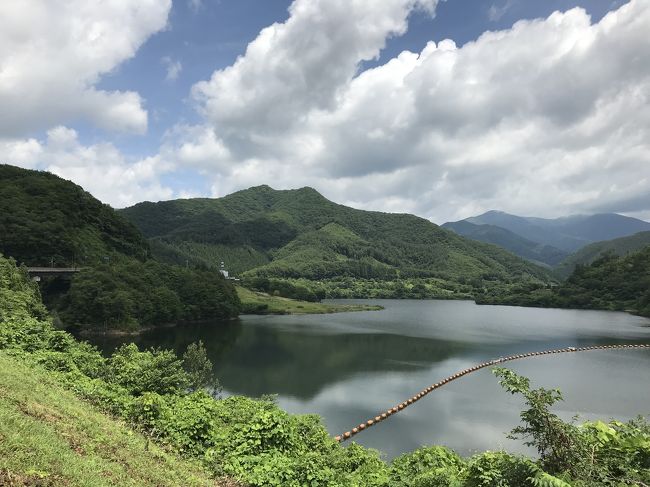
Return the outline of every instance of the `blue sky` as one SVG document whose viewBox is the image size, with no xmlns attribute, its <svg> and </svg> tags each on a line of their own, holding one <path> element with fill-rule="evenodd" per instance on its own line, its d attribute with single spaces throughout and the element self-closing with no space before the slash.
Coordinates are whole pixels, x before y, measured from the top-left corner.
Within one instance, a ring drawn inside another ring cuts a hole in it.
<svg viewBox="0 0 650 487">
<path fill-rule="evenodd" d="M 144 96 L 149 110 L 155 111 L 146 136 L 124 137 L 115 144 L 135 156 L 143 157 L 157 150 L 161 137 L 168 128 L 179 121 L 198 122 L 198 116 L 188 100 L 189 91 L 195 82 L 209 78 L 213 71 L 231 65 L 237 57 L 245 53 L 246 47 L 257 35 L 261 29 L 275 22 L 284 22 L 288 17 L 289 0 L 204 0 L 198 4 L 185 0 L 177 0 L 172 5 L 167 28 L 155 34 L 142 45 L 135 56 L 117 67 L 114 72 L 104 76 L 97 87 L 109 90 L 135 90 Z M 519 20 L 546 17 L 556 10 L 566 10 L 578 6 L 584 8 L 596 22 L 607 12 L 620 5 L 624 1 L 594 0 L 589 1 L 559 0 L 541 1 L 533 0 L 504 0 L 493 2 L 482 0 L 448 0 L 439 4 L 434 17 L 424 12 L 414 12 L 409 19 L 409 29 L 404 35 L 391 38 L 377 60 L 362 63 L 360 69 L 379 65 L 404 50 L 419 51 L 430 40 L 437 42 L 449 38 L 461 45 L 476 39 L 485 31 L 507 29 Z M 165 81 L 167 70 L 164 58 L 179 62 L 183 66 L 176 80 Z M 89 137 L 81 139 L 90 142 L 106 136 L 104 132 L 95 131 L 87 125 L 82 129 L 89 132 Z"/>
<path fill-rule="evenodd" d="M 18 123 L 0 126 L 0 154 L 6 162 L 55 172 L 75 181 L 116 207 L 144 200 L 190 196 L 217 196 L 258 183 L 283 188 L 312 185 L 334 200 L 361 208 L 413 212 L 440 222 L 492 208 L 544 216 L 558 216 L 572 212 L 617 211 L 647 218 L 650 206 L 643 170 L 649 162 L 637 140 L 615 138 L 616 127 L 598 128 L 590 120 L 612 119 L 630 100 L 613 101 L 613 90 L 647 96 L 648 73 L 639 60 L 607 69 L 598 58 L 603 49 L 616 59 L 629 49 L 646 56 L 649 44 L 639 37 L 648 13 L 643 1 L 577 0 L 398 0 L 361 2 L 358 9 L 333 8 L 341 0 L 295 1 L 282 0 L 148 0 L 117 3 L 112 11 L 97 1 L 67 1 L 67 12 L 59 12 L 44 0 L 30 0 L 2 5 L 7 14 L 1 22 L 36 27 L 8 34 L 0 59 L 5 73 L 18 72 L 25 85 L 8 83 L 5 95 L 0 73 L 0 108 L 17 115 Z M 86 29 L 81 35 L 34 60 L 32 46 L 70 35 L 70 15 Z M 56 78 L 37 67 L 60 57 L 61 74 Z M 263 28 L 274 24 L 274 38 L 258 38 Z M 640 109 L 636 128 L 647 129 L 646 112 Z M 580 74 L 592 70 L 603 81 L 598 85 Z M 514 89 L 518 107 L 505 100 Z M 18 99 L 33 103 L 30 110 L 19 107 Z M 50 22 L 39 29 L 37 12 Z M 572 130 L 579 147 L 564 138 Z M 385 93 L 373 101 L 366 90 Z M 622 146 L 620 163 L 610 156 Z M 262 54 L 245 55 L 249 44 Z M 607 130 L 607 142 L 597 134 L 597 130 Z M 550 189 L 556 202 L 544 201 Z M 531 21 L 519 28 L 512 26 L 525 19 Z M 535 142 L 520 145 L 523 136 Z M 397 58 L 405 50 L 414 55 Z M 97 25 L 104 26 L 97 40 Z"/>
</svg>

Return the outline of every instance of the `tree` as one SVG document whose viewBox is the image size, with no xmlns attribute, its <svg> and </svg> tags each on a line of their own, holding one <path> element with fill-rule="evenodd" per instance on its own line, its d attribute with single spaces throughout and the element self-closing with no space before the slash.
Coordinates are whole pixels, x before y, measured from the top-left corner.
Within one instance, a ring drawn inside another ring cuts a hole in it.
<svg viewBox="0 0 650 487">
<path fill-rule="evenodd" d="M 213 365 L 207 355 L 207 352 L 202 341 L 198 341 L 189 345 L 183 356 L 183 368 L 187 374 L 190 382 L 189 387 L 193 390 L 197 390 L 203 388 L 208 388 L 215 397 L 220 393 L 222 389 L 218 380 L 213 371 Z"/>
</svg>

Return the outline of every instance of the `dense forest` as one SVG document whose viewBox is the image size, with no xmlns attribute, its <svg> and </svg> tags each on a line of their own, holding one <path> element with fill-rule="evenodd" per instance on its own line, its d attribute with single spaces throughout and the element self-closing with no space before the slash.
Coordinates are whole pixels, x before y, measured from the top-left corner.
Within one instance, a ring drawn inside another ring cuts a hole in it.
<svg viewBox="0 0 650 487">
<path fill-rule="evenodd" d="M 631 311 L 644 316 L 650 316 L 650 246 L 646 246 L 643 250 L 623 256 L 617 256 L 612 253 L 606 253 L 588 265 L 578 264 L 568 279 L 557 286 L 541 286 L 533 284 L 515 286 L 505 290 L 486 290 L 477 297 L 477 302 L 483 304 L 507 304 L 523 306 L 530 306 Z"/>
<path fill-rule="evenodd" d="M 140 350 L 134 345 L 123 345 L 106 358 L 90 345 L 76 341 L 70 334 L 55 330 L 38 296 L 38 288 L 13 261 L 0 257 L 0 362 L 24 373 L 24 382 L 46 381 L 52 385 L 49 395 L 28 406 L 16 408 L 14 403 L 0 400 L 1 432 L 5 425 L 13 428 L 25 414 L 38 423 L 29 434 L 44 437 L 52 410 L 39 405 L 67 389 L 86 402 L 86 407 L 118 417 L 148 439 L 147 443 L 125 442 L 122 437 L 104 438 L 111 458 L 123 456 L 128 450 L 131 462 L 151 449 L 149 442 L 164 445 L 166 451 L 181 456 L 187 464 L 176 464 L 169 471 L 169 479 L 159 479 L 155 485 L 179 485 L 174 480 L 183 470 L 203 468 L 217 478 L 231 477 L 251 486 L 279 485 L 288 487 L 310 485 L 377 487 L 449 486 L 468 487 L 536 487 L 599 486 L 650 483 L 650 427 L 645 421 L 565 423 L 550 408 L 563 398 L 558 390 L 533 389 L 528 380 L 507 369 L 494 369 L 504 390 L 523 399 L 522 423 L 510 433 L 525 440 L 539 453 L 536 460 L 502 451 L 477 453 L 466 459 L 444 446 L 423 447 L 385 463 L 376 452 L 353 443 L 345 447 L 331 439 L 317 415 L 290 415 L 268 399 L 258 400 L 236 396 L 224 399 L 214 398 L 218 388 L 210 362 L 201 343 L 189 346 L 181 358 L 168 350 Z M 47 470 L 40 479 L 54 479 L 64 486 L 73 483 L 85 472 L 49 460 L 52 454 L 44 444 L 29 445 L 33 437 L 11 436 L 7 442 L 0 442 L 2 464 L 0 478 L 34 478 L 34 466 L 46 462 Z M 56 451 L 76 466 L 87 455 L 94 455 L 97 448 L 84 439 L 97 433 L 83 430 L 92 426 L 82 422 L 76 426 L 73 444 L 70 431 L 54 432 L 62 441 Z M 139 460 L 131 475 L 143 476 L 143 485 L 157 474 L 146 470 L 156 468 Z M 0 375 L 0 389 L 12 378 L 4 373 Z M 187 483 L 199 486 L 200 472 Z M 169 461 L 159 452 L 159 462 Z M 111 476 L 120 474 L 116 467 Z"/>
<path fill-rule="evenodd" d="M 244 278 L 258 277 L 323 281 L 345 277 L 386 281 L 401 279 L 427 278 L 459 283 L 472 280 L 517 282 L 531 280 L 545 283 L 551 280 L 548 272 L 495 246 L 471 241 L 441 228 L 425 219 L 405 214 L 392 214 L 358 210 L 333 203 L 311 188 L 280 191 L 261 185 L 214 200 L 202 198 L 138 204 L 119 212 L 137 226 L 150 240 L 154 254 L 168 262 L 198 262 L 214 267 L 224 260 L 228 268 Z"/>
<path fill-rule="evenodd" d="M 600 257 L 608 253 L 619 256 L 624 256 L 628 254 L 642 249 L 650 244 L 650 231 L 644 231 L 629 236 L 603 241 L 595 242 L 582 248 L 562 261 L 554 270 L 555 274 L 564 279 L 568 277 L 578 265 L 584 265 L 589 264 Z"/>
<path fill-rule="evenodd" d="M 218 271 L 197 267 L 175 266 L 158 262 L 151 258 L 148 242 L 136 227 L 110 207 L 101 203 L 77 185 L 49 173 L 22 169 L 0 164 L 0 247 L 0 252 L 27 266 L 78 266 L 82 270 L 71 278 L 44 278 L 40 284 L 44 300 L 63 326 L 80 325 L 97 329 L 119 328 L 134 331 L 142 327 L 182 321 L 221 319 L 237 316 L 241 305 L 234 288 Z"/>
<path fill-rule="evenodd" d="M 68 291 L 57 301 L 55 307 L 62 322 L 68 324 L 88 325 L 97 329 L 118 327 L 122 329 L 136 330 L 142 327 L 186 321 L 197 321 L 209 319 L 227 319 L 238 315 L 239 303 L 235 289 L 219 273 L 201 269 L 191 269 L 163 264 L 150 260 L 143 262 L 126 258 L 119 258 L 109 265 L 100 265 L 86 268 L 73 278 Z M 47 284 L 43 289 L 48 290 Z"/>
<path fill-rule="evenodd" d="M 107 256 L 116 253 L 144 260 L 149 253 L 149 246 L 137 228 L 107 205 L 102 203 L 77 185 L 47 172 L 25 170 L 10 165 L 0 165 L 0 251 L 29 266 L 49 265 L 62 266 L 95 264 L 103 261 Z"/>
</svg>

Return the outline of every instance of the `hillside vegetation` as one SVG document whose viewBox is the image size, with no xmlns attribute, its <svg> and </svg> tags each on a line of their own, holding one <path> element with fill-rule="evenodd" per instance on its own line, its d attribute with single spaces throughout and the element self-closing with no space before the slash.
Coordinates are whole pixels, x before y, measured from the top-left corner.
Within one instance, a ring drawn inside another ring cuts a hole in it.
<svg viewBox="0 0 650 487">
<path fill-rule="evenodd" d="M 71 278 L 50 278 L 42 280 L 41 289 L 46 303 L 64 325 L 78 325 L 103 330 L 117 328 L 133 331 L 145 327 L 185 320 L 227 319 L 238 315 L 240 304 L 233 286 L 217 272 L 183 266 L 172 266 L 155 261 L 150 256 L 149 243 L 136 227 L 110 207 L 101 203 L 77 185 L 49 173 L 22 169 L 0 164 L 0 252 L 28 266 L 81 266 L 83 270 Z"/>
<path fill-rule="evenodd" d="M 115 252 L 142 260 L 150 253 L 148 243 L 137 228 L 107 205 L 103 204 L 76 184 L 46 172 L 25 170 L 12 166 L 0 164 L 0 252 L 30 266 L 48 265 L 52 264 L 56 266 L 85 265 L 102 262 Z"/>
<path fill-rule="evenodd" d="M 215 400 L 212 367 L 201 344 L 190 346 L 182 358 L 163 350 L 140 351 L 134 344 L 121 347 L 105 358 L 96 349 L 54 329 L 38 296 L 38 289 L 12 261 L 0 257 L 0 415 L 0 481 L 26 485 L 177 485 L 207 485 L 206 469 L 216 477 L 228 475 L 253 486 L 411 487 L 444 486 L 473 487 L 583 487 L 650 483 L 650 427 L 642 420 L 628 422 L 589 422 L 579 426 L 564 422 L 549 409 L 562 398 L 558 390 L 531 389 L 528 380 L 506 369 L 495 370 L 505 391 L 522 396 L 525 403 L 521 425 L 512 431 L 538 450 L 538 461 L 504 452 L 482 452 L 465 459 L 443 446 L 424 447 L 396 458 L 390 465 L 381 460 L 378 453 L 355 444 L 344 447 L 330 438 L 317 415 L 289 415 L 270 401 L 235 397 Z M 98 414 L 105 410 L 148 437 L 153 445 L 123 424 Z"/>
<path fill-rule="evenodd" d="M 613 254 L 605 254 L 588 265 L 578 264 L 569 278 L 557 287 L 548 287 L 531 284 L 512 288 L 502 293 L 487 291 L 482 295 L 477 297 L 477 302 L 483 304 L 508 304 L 524 306 L 531 306 L 629 311 L 645 316 L 650 316 L 650 246 L 646 246 L 643 250 L 623 256 L 617 256 Z"/>
<path fill-rule="evenodd" d="M 224 261 L 228 268 L 242 274 L 245 278 L 258 277 L 319 281 L 349 277 L 385 281 L 398 279 L 433 278 L 449 282 L 488 281 L 518 281 L 532 279 L 547 282 L 550 278 L 546 271 L 495 246 L 470 241 L 443 229 L 425 219 L 405 214 L 393 214 L 358 210 L 333 203 L 311 188 L 277 191 L 265 185 L 235 193 L 219 199 L 193 199 L 139 204 L 121 211 L 122 215 L 129 219 L 149 238 L 155 254 L 169 262 L 200 262 L 213 267 Z"/>
<path fill-rule="evenodd" d="M 564 278 L 568 277 L 573 271 L 577 265 L 585 265 L 591 263 L 598 258 L 608 253 L 619 256 L 623 256 L 630 253 L 641 250 L 645 247 L 650 245 L 650 231 L 645 231 L 629 236 L 605 241 L 597 242 L 587 245 L 565 259 L 555 268 L 555 272 L 560 276 Z"/>
<path fill-rule="evenodd" d="M 469 223 L 469 221 L 461 220 L 463 221 L 445 223 L 442 227 L 453 231 L 462 236 L 478 241 L 495 244 L 529 261 L 549 266 L 554 266 L 567 257 L 568 252 L 564 251 L 552 246 L 543 244 L 524 238 L 509 230 L 494 225 Z"/>
</svg>

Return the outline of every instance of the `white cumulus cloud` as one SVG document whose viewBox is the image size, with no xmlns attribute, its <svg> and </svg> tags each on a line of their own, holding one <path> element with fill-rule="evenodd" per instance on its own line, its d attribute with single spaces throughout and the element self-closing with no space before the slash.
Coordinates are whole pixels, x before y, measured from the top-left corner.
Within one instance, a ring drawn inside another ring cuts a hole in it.
<svg viewBox="0 0 650 487">
<path fill-rule="evenodd" d="M 0 4 L 0 111 L 4 114 L 0 119 L 0 136 L 15 137 L 79 119 L 86 119 L 102 128 L 121 131 L 145 132 L 147 125 L 147 114 L 139 94 L 131 91 L 105 91 L 95 88 L 101 76 L 110 72 L 125 60 L 131 58 L 142 44 L 154 33 L 165 27 L 172 0 L 110 0 L 3 0 Z"/>
<path fill-rule="evenodd" d="M 360 207 L 415 212 L 440 222 L 492 208 L 548 216 L 584 211 L 620 211 L 650 217 L 650 25 L 650 1 L 632 0 L 594 24 L 585 10 L 577 8 L 532 21 L 520 21 L 506 31 L 488 32 L 460 48 L 451 40 L 428 44 L 419 52 L 405 52 L 375 68 L 358 73 L 359 63 L 378 56 L 388 37 L 405 32 L 410 11 L 417 7 L 433 10 L 435 2 L 357 0 L 352 2 L 295 0 L 287 22 L 266 27 L 232 66 L 214 72 L 211 79 L 194 85 L 193 94 L 206 123 L 176 147 L 185 147 L 185 164 L 196 163 L 213 177 L 219 194 L 260 182 L 278 187 L 315 186 L 331 198 Z"/>
<path fill-rule="evenodd" d="M 76 130 L 63 126 L 58 126 L 49 130 L 44 140 L 30 139 L 0 139 L 0 160 L 28 168 L 46 170 L 78 184 L 102 201 L 118 208 L 128 206 L 144 200 L 154 200 L 169 199 L 173 197 L 173 191 L 160 183 L 160 175 L 174 168 L 157 156 L 148 157 L 133 161 L 126 158 L 113 144 L 105 142 L 87 145 L 80 143 Z"/>
</svg>

